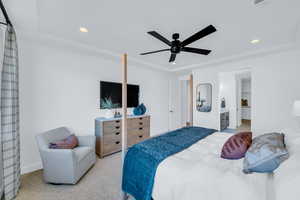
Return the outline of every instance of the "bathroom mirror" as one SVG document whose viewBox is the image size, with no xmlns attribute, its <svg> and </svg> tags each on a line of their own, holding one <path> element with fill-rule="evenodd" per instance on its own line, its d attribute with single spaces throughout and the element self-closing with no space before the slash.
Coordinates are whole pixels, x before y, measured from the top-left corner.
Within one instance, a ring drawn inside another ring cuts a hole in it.
<svg viewBox="0 0 300 200">
<path fill-rule="evenodd" d="M 204 84 L 201 84 L 197 85 L 196 92 L 196 107 L 199 112 L 211 112 L 212 108 L 212 85 L 208 83 Z"/>
</svg>

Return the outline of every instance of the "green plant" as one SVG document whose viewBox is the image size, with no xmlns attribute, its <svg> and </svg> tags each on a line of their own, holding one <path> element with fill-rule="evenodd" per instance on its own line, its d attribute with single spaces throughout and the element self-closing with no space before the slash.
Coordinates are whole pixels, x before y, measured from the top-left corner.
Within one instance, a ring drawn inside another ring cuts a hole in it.
<svg viewBox="0 0 300 200">
<path fill-rule="evenodd" d="M 101 104 L 101 108 L 104 109 L 109 109 L 118 108 L 119 106 L 119 104 L 117 103 L 112 103 L 111 97 L 107 98 L 101 99 L 100 104 Z"/>
</svg>

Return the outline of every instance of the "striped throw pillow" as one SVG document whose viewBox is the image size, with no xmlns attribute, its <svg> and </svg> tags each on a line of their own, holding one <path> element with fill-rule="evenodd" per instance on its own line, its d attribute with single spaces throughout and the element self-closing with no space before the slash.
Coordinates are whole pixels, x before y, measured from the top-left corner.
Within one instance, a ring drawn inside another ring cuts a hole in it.
<svg viewBox="0 0 300 200">
<path fill-rule="evenodd" d="M 66 138 L 60 141 L 50 143 L 49 148 L 52 149 L 73 149 L 78 146 L 79 142 L 78 143 L 78 139 L 75 135 L 71 135 Z"/>
<path fill-rule="evenodd" d="M 244 157 L 248 149 L 251 145 L 252 141 L 252 132 L 242 132 L 238 133 L 229 138 L 225 143 L 222 149 L 221 156 L 221 158 L 228 159 L 240 159 Z"/>
</svg>

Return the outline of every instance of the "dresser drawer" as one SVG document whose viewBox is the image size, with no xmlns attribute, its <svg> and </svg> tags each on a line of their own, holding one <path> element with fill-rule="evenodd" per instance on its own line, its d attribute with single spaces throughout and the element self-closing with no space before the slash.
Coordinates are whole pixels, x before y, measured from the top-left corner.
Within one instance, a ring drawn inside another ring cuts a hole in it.
<svg viewBox="0 0 300 200">
<path fill-rule="evenodd" d="M 115 140 L 121 140 L 122 136 L 122 133 L 120 132 L 113 132 L 115 133 L 111 133 L 107 134 L 109 133 L 103 135 L 103 139 L 105 143 L 107 143 L 111 142 Z"/>
<path fill-rule="evenodd" d="M 150 125 L 150 118 L 148 117 L 139 117 L 141 118 L 137 118 L 129 119 L 128 122 L 128 129 L 133 129 L 141 127 L 148 126 Z"/>
<path fill-rule="evenodd" d="M 106 155 L 114 153 L 120 151 L 122 147 L 121 137 L 117 137 L 109 139 L 105 138 L 103 140 L 103 155 Z"/>
<path fill-rule="evenodd" d="M 128 146 L 131 146 L 135 144 L 145 140 L 149 138 L 150 136 L 150 130 L 149 128 L 145 128 L 141 129 L 139 128 L 137 129 L 132 129 L 128 135 Z"/>
<path fill-rule="evenodd" d="M 122 128 L 120 123 L 119 125 L 110 126 L 106 125 L 103 126 L 103 133 L 104 135 L 109 134 L 114 134 L 118 132 L 122 133 L 121 132 Z"/>
<path fill-rule="evenodd" d="M 107 121 L 103 122 L 103 127 L 113 127 L 120 126 L 121 128 L 121 122 L 123 121 L 119 120 L 115 120 L 111 121 Z"/>
</svg>

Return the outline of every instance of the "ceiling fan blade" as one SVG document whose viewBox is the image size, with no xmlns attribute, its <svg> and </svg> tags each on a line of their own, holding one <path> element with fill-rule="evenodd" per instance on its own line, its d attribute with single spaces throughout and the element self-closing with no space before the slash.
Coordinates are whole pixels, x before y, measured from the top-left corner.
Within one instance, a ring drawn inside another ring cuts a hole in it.
<svg viewBox="0 0 300 200">
<path fill-rule="evenodd" d="M 169 46 L 173 45 L 172 44 L 170 41 L 155 31 L 151 31 L 147 33 L 151 35 L 154 37 L 163 42 Z"/>
<path fill-rule="evenodd" d="M 201 54 L 203 55 L 207 55 L 211 53 L 211 50 L 203 49 L 194 48 L 188 47 L 184 47 L 180 50 L 183 51 L 193 53 Z"/>
<path fill-rule="evenodd" d="M 185 40 L 181 42 L 182 47 L 186 46 L 196 41 L 197 40 L 198 40 L 216 31 L 217 31 L 215 27 L 213 25 L 209 25 L 209 26 L 198 32 Z"/>
<path fill-rule="evenodd" d="M 154 51 L 142 53 L 139 55 L 144 55 L 156 53 L 166 51 L 170 51 L 170 49 L 164 49 L 160 50 Z"/>
<path fill-rule="evenodd" d="M 170 57 L 169 62 L 174 62 L 176 58 L 176 54 L 174 53 L 172 53 Z"/>
</svg>

